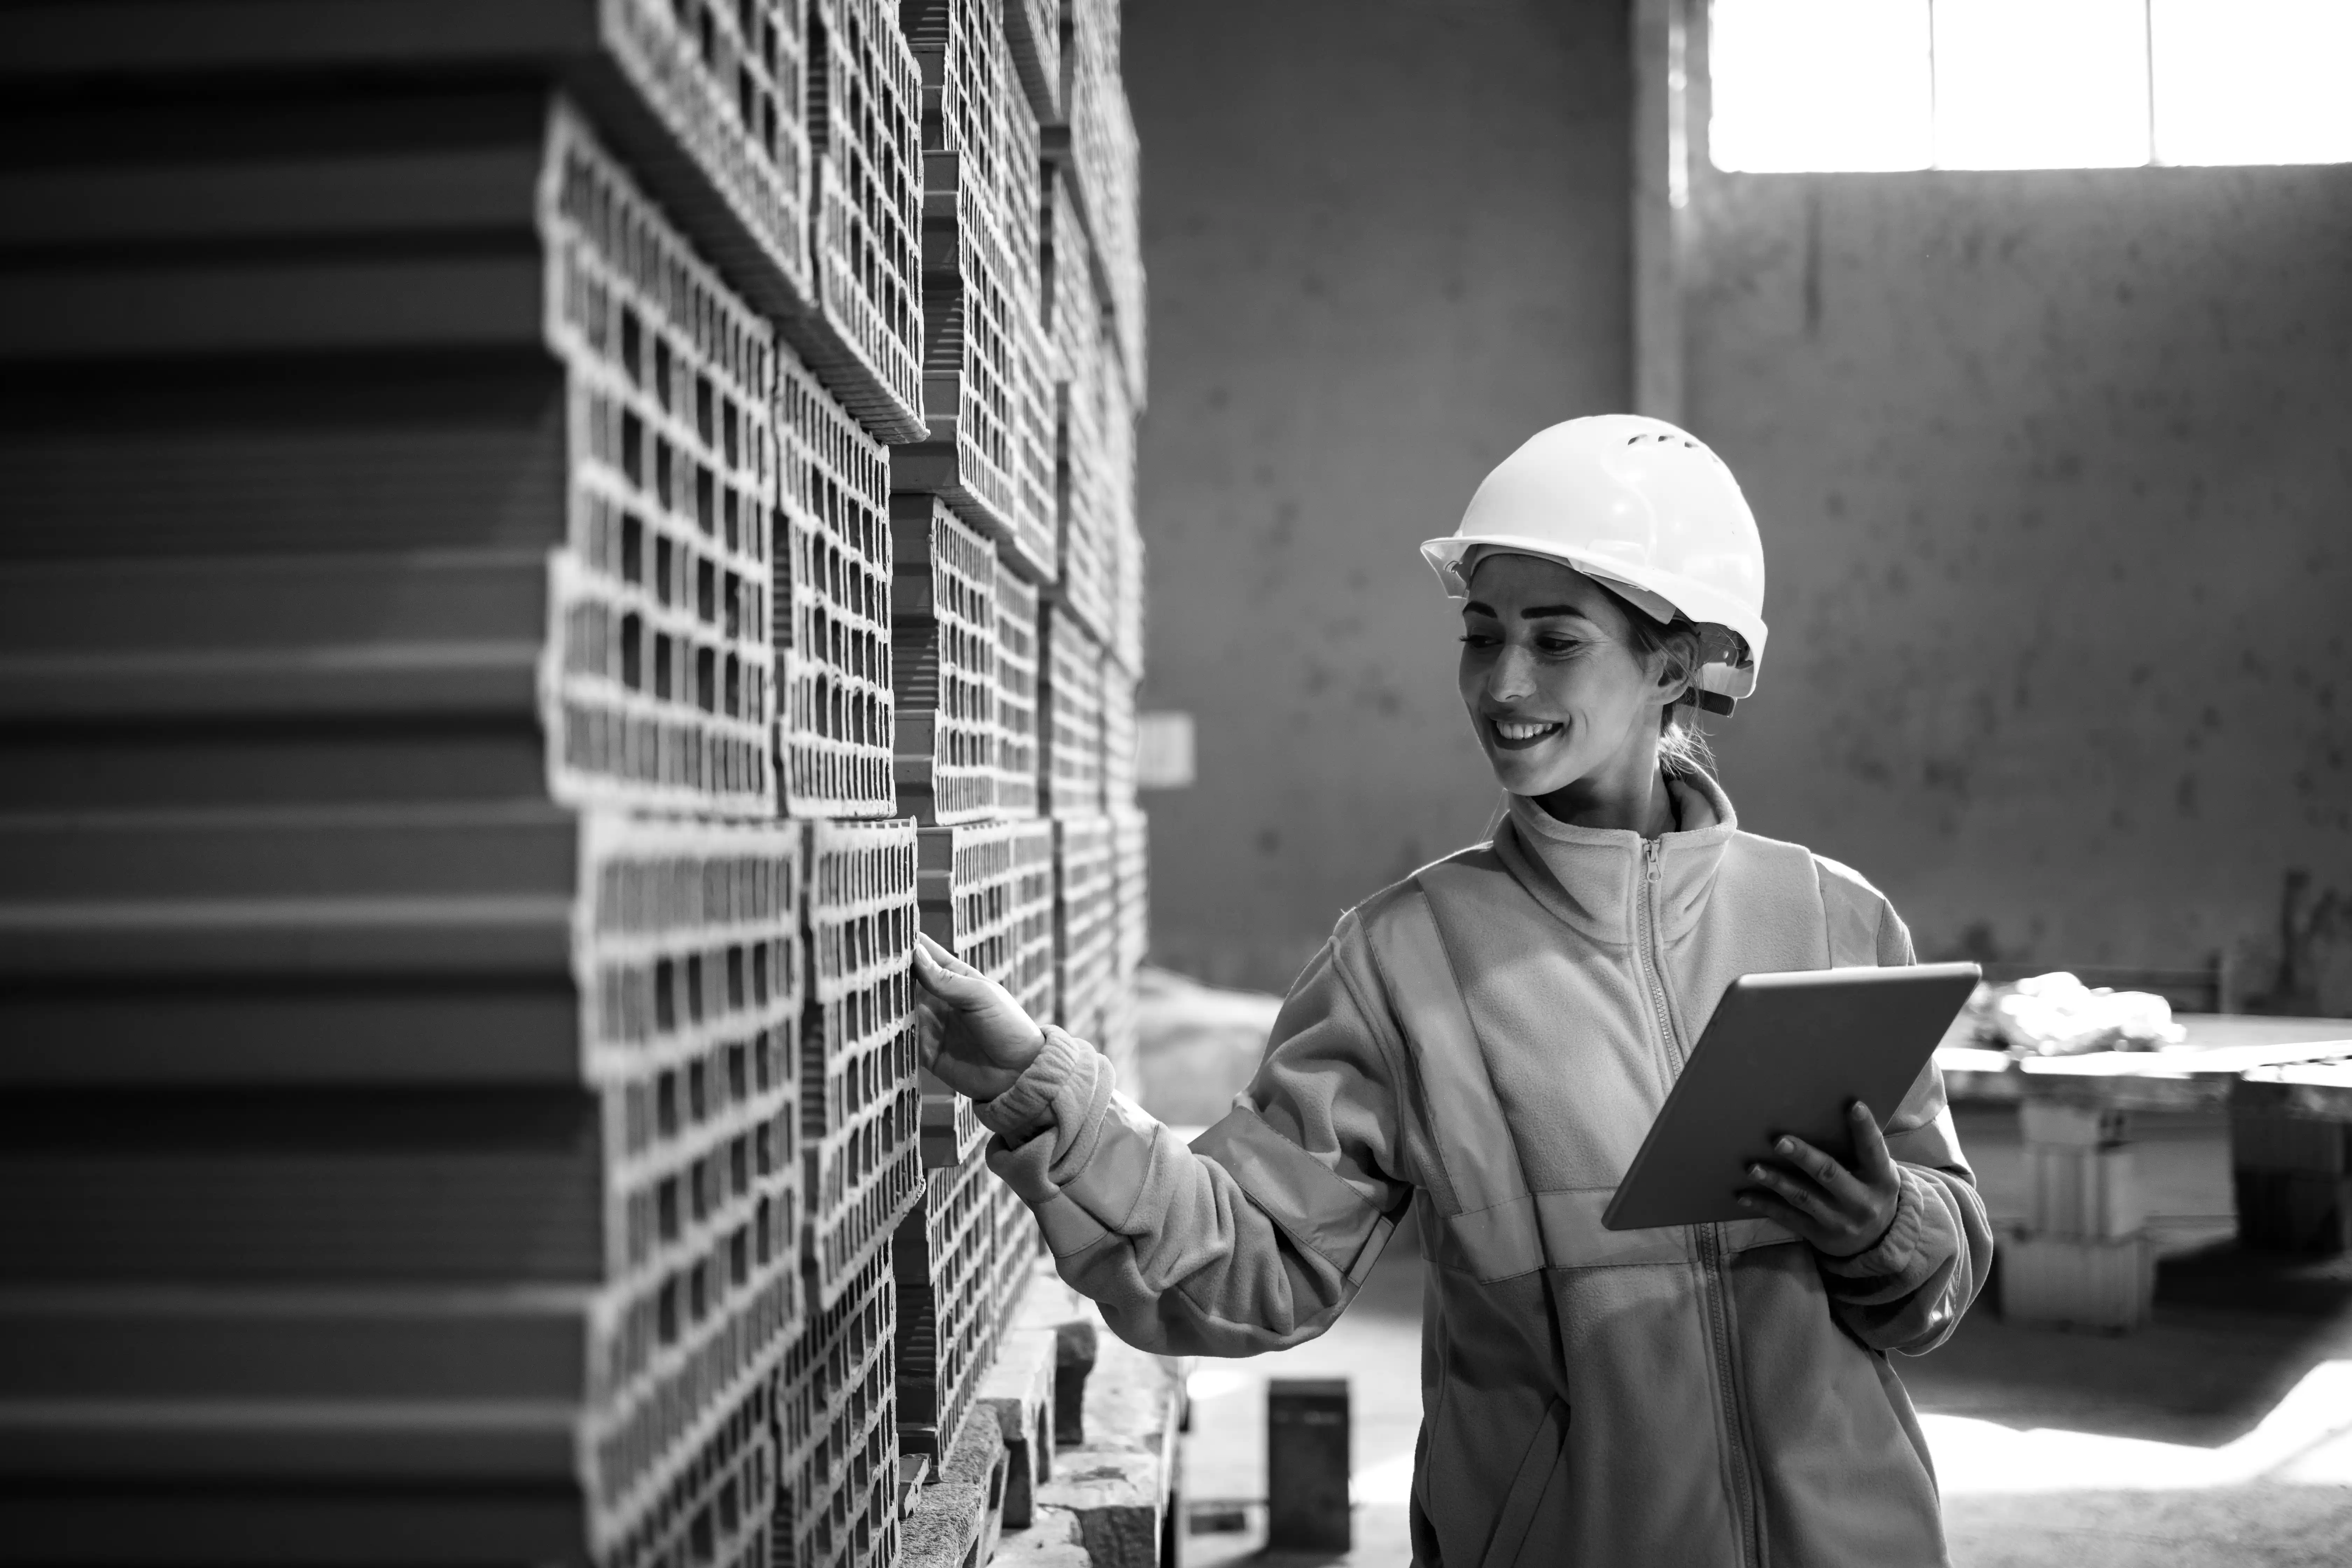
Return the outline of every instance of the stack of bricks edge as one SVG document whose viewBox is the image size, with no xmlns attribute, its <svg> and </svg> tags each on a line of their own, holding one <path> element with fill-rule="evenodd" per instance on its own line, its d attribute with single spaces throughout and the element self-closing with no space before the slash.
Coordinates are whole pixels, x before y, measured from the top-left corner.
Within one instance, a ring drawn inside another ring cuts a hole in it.
<svg viewBox="0 0 2352 1568">
<path fill-rule="evenodd" d="M 971 1105 L 921 1069 L 911 950 L 925 931 L 1133 1074 L 1134 979 L 1148 939 L 1147 838 L 1132 767 L 1145 565 L 1135 506 L 1135 423 L 1145 399 L 1137 158 L 1111 0 L 632 0 L 449 8 L 315 0 L 292 33 L 266 6 L 97 1 L 26 14 L 1 68 L 39 201 L 0 243 L 20 290 L 0 352 L 42 394 L 0 416 L 19 505 L 0 550 L 0 1321 L 16 1426 L 0 1463 L 0 1540 L 13 1559 L 64 1564 L 894 1564 L 907 1511 L 962 1444 L 1043 1253 L 1027 1209 L 992 1177 Z M 923 1549 L 982 1563 L 1003 1523 L 994 1485 L 963 1542 Z"/>
</svg>

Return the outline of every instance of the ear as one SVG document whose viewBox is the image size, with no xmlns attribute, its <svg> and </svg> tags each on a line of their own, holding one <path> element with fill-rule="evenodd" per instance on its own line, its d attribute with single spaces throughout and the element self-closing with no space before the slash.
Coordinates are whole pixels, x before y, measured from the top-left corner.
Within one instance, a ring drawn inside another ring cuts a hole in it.
<svg viewBox="0 0 2352 1568">
<path fill-rule="evenodd" d="M 1655 651 L 1650 675 L 1654 684 L 1654 696 L 1664 705 L 1670 708 L 1682 700 L 1692 688 L 1696 677 L 1696 649 L 1686 639 L 1678 637 L 1668 640 Z"/>
</svg>

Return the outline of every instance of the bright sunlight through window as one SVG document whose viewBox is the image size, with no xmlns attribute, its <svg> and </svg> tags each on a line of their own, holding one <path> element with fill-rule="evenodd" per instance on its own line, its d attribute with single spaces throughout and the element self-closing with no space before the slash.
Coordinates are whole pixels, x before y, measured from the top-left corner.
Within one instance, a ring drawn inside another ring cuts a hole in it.
<svg viewBox="0 0 2352 1568">
<path fill-rule="evenodd" d="M 1708 44 L 1712 96 L 1709 151 L 1717 168 L 1741 172 L 1888 171 L 2352 162 L 2352 0 L 1713 0 Z"/>
</svg>

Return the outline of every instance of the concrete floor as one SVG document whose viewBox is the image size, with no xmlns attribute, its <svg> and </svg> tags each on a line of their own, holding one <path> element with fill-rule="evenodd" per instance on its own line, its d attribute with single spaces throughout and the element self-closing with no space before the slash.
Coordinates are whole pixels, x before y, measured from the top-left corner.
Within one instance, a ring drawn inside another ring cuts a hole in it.
<svg viewBox="0 0 2352 1568">
<path fill-rule="evenodd" d="M 2227 1251 L 2231 1220 L 2225 1135 L 2218 1116 L 2144 1119 L 2140 1159 L 2154 1225 L 2175 1258 L 2161 1279 L 2156 1323 L 2137 1334 L 2109 1337 L 2005 1323 L 1984 1300 L 1942 1350 L 1900 1364 L 1937 1455 L 1956 1568 L 2280 1568 L 2352 1564 L 2352 1267 L 2305 1268 L 2276 1280 Z M 1188 1503 L 1264 1498 L 1265 1383 L 1273 1376 L 1349 1376 L 1353 1384 L 1356 1550 L 1339 1561 L 1362 1568 L 1407 1563 L 1405 1494 L 1418 1419 L 1419 1255 L 1393 1246 L 1345 1319 L 1318 1341 L 1276 1355 L 1200 1365 L 1183 1486 Z M 1996 1218 L 2017 1215 L 2023 1199 L 2013 1112 L 1986 1107 L 1960 1112 L 1960 1134 Z M 1238 1562 L 1258 1554 L 1263 1509 L 1244 1509 L 1245 1530 L 1186 1536 L 1188 1568 Z"/>
</svg>

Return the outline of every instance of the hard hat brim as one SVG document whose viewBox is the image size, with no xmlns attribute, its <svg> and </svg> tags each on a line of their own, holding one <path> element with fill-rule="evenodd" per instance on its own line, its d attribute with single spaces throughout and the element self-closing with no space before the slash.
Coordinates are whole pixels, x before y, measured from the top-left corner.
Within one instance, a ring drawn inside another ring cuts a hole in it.
<svg viewBox="0 0 2352 1568">
<path fill-rule="evenodd" d="M 1724 626 L 1745 645 L 1746 659 L 1736 664 L 1727 658 L 1702 667 L 1696 682 L 1702 689 L 1738 700 L 1753 694 L 1767 635 L 1764 620 L 1722 593 L 1695 580 L 1564 546 L 1553 541 L 1507 534 L 1455 535 L 1424 541 L 1419 550 L 1450 598 L 1460 602 L 1468 596 L 1467 571 L 1475 568 L 1474 552 L 1521 553 L 1558 562 L 1613 588 L 1629 587 L 1659 599 L 1696 624 Z"/>
</svg>

